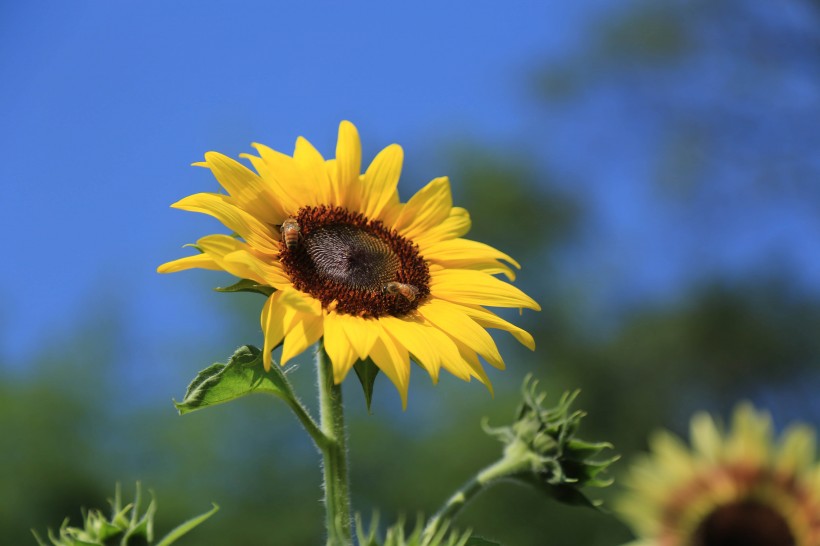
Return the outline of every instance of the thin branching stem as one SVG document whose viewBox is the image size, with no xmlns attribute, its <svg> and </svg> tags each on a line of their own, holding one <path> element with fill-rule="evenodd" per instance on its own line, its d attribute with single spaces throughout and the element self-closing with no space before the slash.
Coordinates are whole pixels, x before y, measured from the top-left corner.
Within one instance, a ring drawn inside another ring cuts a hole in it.
<svg viewBox="0 0 820 546">
<path fill-rule="evenodd" d="M 290 397 L 284 399 L 304 428 L 308 432 L 317 448 L 322 452 L 324 452 L 329 442 L 328 438 L 307 410 L 296 397 Z"/>
<path fill-rule="evenodd" d="M 444 522 L 452 521 L 461 510 L 479 493 L 500 479 L 509 475 L 521 467 L 521 462 L 508 457 L 504 457 L 485 468 L 456 491 L 429 520 L 422 534 L 423 544 L 433 536 Z"/>
</svg>

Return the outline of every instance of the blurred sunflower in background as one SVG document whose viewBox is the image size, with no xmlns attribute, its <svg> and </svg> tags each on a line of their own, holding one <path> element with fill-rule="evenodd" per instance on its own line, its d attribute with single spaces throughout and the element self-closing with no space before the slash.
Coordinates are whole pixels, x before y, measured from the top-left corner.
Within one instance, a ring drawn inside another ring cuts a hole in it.
<svg viewBox="0 0 820 546">
<path fill-rule="evenodd" d="M 631 546 L 820 546 L 820 466 L 815 460 L 815 433 L 809 426 L 796 424 L 788 428 L 776 443 L 774 439 L 771 417 L 747 404 L 741 404 L 735 409 L 730 430 L 723 434 L 708 413 L 696 414 L 691 421 L 691 450 L 682 440 L 665 431 L 658 432 L 650 440 L 651 453 L 634 462 L 624 482 L 629 490 L 616 502 L 616 509 L 639 537 Z"/>
<path fill-rule="evenodd" d="M 258 155 L 242 154 L 257 172 L 219 153 L 209 151 L 199 165 L 210 169 L 226 193 L 199 193 L 180 200 L 172 207 L 212 215 L 235 233 L 204 236 L 194 245 L 201 253 L 160 265 L 158 272 L 167 273 L 193 268 L 221 270 L 271 289 L 261 315 L 266 369 L 271 366 L 271 350 L 282 344 L 282 365 L 321 339 L 332 363 L 336 384 L 342 381 L 355 362 L 369 358 L 395 383 L 405 405 L 412 358 L 437 381 L 441 367 L 465 381 L 474 377 L 491 387 L 478 356 L 499 369 L 505 364 L 486 328 L 505 330 L 530 349 L 535 348 L 532 335 L 488 310 L 484 306 L 541 309 L 531 297 L 493 275 L 503 274 L 512 281 L 518 264 L 511 257 L 483 243 L 462 238 L 471 227 L 468 211 L 453 205 L 448 178 L 435 178 L 405 203 L 400 202 L 397 186 L 403 162 L 403 149 L 394 143 L 381 151 L 362 175 L 360 139 L 353 123 L 340 123 L 335 159 L 326 160 L 305 138 L 297 138 L 293 157 L 254 143 Z"/>
</svg>

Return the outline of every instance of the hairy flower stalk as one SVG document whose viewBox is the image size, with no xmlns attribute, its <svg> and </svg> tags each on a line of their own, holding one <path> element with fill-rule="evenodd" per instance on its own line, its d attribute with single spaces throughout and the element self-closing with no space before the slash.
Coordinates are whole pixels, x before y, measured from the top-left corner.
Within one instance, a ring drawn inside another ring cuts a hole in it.
<svg viewBox="0 0 820 546">
<path fill-rule="evenodd" d="M 318 384 L 319 389 L 321 429 L 327 440 L 321 448 L 323 459 L 325 504 L 326 508 L 326 525 L 328 533 L 327 546 L 346 546 L 352 544 L 352 535 L 351 526 L 352 522 L 349 493 L 349 476 L 347 464 L 346 439 L 343 410 L 341 386 L 333 382 L 332 365 L 324 348 L 324 344 L 320 341 L 317 352 Z"/>
</svg>

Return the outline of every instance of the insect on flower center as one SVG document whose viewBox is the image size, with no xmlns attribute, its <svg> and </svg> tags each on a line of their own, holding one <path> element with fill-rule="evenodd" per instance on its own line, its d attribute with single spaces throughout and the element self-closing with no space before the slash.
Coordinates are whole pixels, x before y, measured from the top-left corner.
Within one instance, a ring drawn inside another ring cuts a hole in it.
<svg viewBox="0 0 820 546">
<path fill-rule="evenodd" d="M 296 288 L 320 300 L 325 308 L 331 308 L 340 313 L 367 317 L 402 316 L 414 310 L 429 293 L 429 269 L 415 244 L 385 227 L 381 221 L 368 219 L 360 213 L 352 213 L 339 207 L 303 207 L 295 216 L 283 222 L 280 249 L 280 261 Z"/>
<path fill-rule="evenodd" d="M 752 500 L 746 500 L 719 507 L 707 516 L 698 526 L 692 544 L 698 546 L 794 546 L 796 542 L 788 523 L 780 513 L 768 505 Z"/>
</svg>

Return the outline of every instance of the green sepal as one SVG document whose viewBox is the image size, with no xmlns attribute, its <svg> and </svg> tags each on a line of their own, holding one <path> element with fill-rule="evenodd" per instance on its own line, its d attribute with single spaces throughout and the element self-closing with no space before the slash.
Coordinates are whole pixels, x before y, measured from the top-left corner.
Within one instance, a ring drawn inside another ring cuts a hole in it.
<svg viewBox="0 0 820 546">
<path fill-rule="evenodd" d="M 170 546 L 170 545 L 209 518 L 220 509 L 216 503 L 212 503 L 212 509 L 200 515 L 190 519 L 176 527 L 164 537 L 161 540 L 156 546 Z"/>
<path fill-rule="evenodd" d="M 367 410 L 370 412 L 375 380 L 379 372 L 379 368 L 374 364 L 372 360 L 368 358 L 369 359 L 357 361 L 354 365 L 354 369 L 362 387 L 365 398 Z"/>
<path fill-rule="evenodd" d="M 552 485 L 536 479 L 532 476 L 523 475 L 519 476 L 515 476 L 514 479 L 531 486 L 544 493 L 550 498 L 563 504 L 574 506 L 580 506 L 594 509 L 600 511 L 603 503 L 599 500 L 590 498 L 579 489 L 576 485 L 565 483 Z"/>
<path fill-rule="evenodd" d="M 215 363 L 201 371 L 190 383 L 182 402 L 173 402 L 181 415 L 207 407 L 224 403 L 254 393 L 263 393 L 272 394 L 285 400 L 289 403 L 296 401 L 291 387 L 284 374 L 275 362 L 269 371 L 264 371 L 262 351 L 255 347 L 246 345 L 237 349 L 226 364 Z"/>
<path fill-rule="evenodd" d="M 222 293 L 243 292 L 249 292 L 261 294 L 267 296 L 269 296 L 276 291 L 273 287 L 266 285 L 261 285 L 250 279 L 241 279 L 232 285 L 225 287 L 215 287 L 214 290 Z"/>
<path fill-rule="evenodd" d="M 571 438 L 564 447 L 564 453 L 578 459 L 584 459 L 596 455 L 604 449 L 613 449 L 613 445 L 608 442 L 589 442 L 575 438 Z"/>
</svg>

